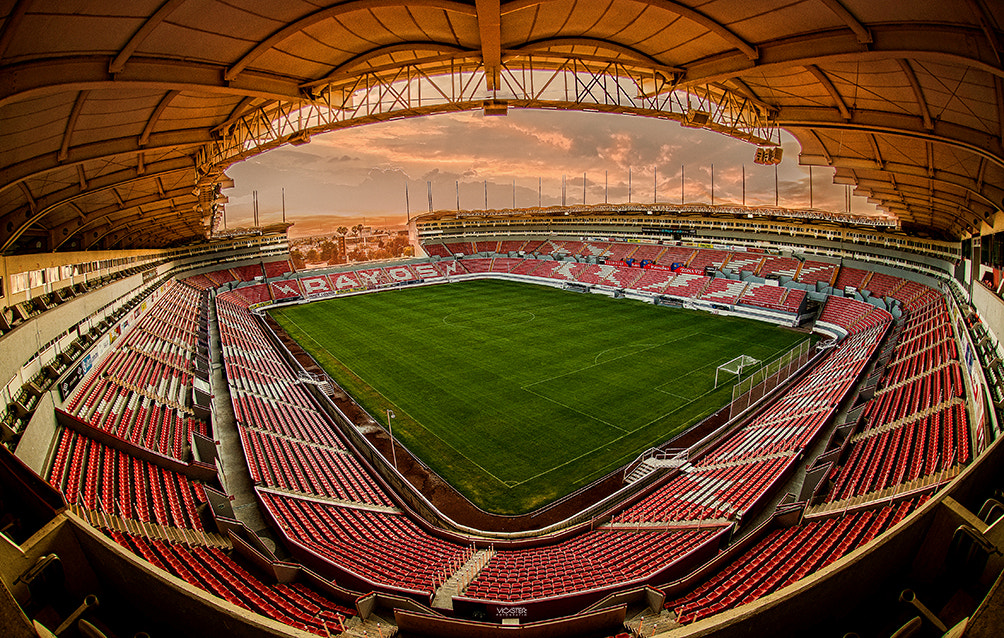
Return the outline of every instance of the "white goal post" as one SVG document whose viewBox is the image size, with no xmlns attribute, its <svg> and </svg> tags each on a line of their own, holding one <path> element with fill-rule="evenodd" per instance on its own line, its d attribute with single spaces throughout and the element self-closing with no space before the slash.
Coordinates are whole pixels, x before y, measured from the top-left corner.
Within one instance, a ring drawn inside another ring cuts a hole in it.
<svg viewBox="0 0 1004 638">
<path fill-rule="evenodd" d="M 719 374 L 722 370 L 732 375 L 737 375 L 741 377 L 742 369 L 748 366 L 759 364 L 760 361 L 747 355 L 742 355 L 716 367 L 715 386 L 716 389 L 719 383 Z"/>
</svg>

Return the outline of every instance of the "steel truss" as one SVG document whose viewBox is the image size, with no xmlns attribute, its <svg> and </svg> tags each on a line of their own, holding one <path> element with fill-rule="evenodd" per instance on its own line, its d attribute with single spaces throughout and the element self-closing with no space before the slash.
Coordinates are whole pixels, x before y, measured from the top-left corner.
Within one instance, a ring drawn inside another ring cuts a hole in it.
<svg viewBox="0 0 1004 638">
<path fill-rule="evenodd" d="M 503 61 L 497 88 L 489 91 L 489 78 L 479 58 L 435 58 L 404 65 L 373 69 L 301 87 L 302 99 L 265 102 L 238 114 L 213 131 L 217 139 L 199 150 L 200 184 L 208 185 L 219 180 L 224 170 L 234 163 L 285 144 L 304 144 L 315 134 L 375 122 L 440 113 L 485 109 L 487 113 L 504 114 L 508 108 L 562 109 L 632 114 L 678 121 L 684 126 L 704 128 L 759 145 L 777 145 L 780 140 L 775 119 L 776 111 L 760 101 L 746 97 L 721 84 L 713 83 L 679 89 L 676 82 L 683 76 L 679 69 L 643 67 L 617 62 L 552 58 L 545 56 L 524 56 Z"/>
</svg>

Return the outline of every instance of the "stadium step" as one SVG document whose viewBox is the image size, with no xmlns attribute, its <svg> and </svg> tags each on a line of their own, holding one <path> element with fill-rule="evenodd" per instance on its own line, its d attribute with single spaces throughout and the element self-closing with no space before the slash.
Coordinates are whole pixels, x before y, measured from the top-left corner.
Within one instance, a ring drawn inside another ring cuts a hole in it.
<svg viewBox="0 0 1004 638">
<path fill-rule="evenodd" d="M 326 396 L 334 396 L 334 389 L 332 385 L 325 376 L 318 375 L 314 375 L 304 372 L 300 372 L 298 375 L 298 382 L 301 384 L 309 384 L 314 385 L 320 389 Z"/>
<path fill-rule="evenodd" d="M 679 468 L 686 473 L 694 467 L 689 462 L 676 458 L 645 458 L 639 465 L 635 467 L 625 479 L 625 484 L 630 484 L 643 479 L 655 472 L 661 469 L 674 468 Z"/>
<path fill-rule="evenodd" d="M 890 384 L 875 392 L 874 396 L 877 397 L 907 385 L 925 377 L 949 367 L 958 362 L 956 359 L 949 359 L 938 365 L 928 369 L 917 372 L 914 376 L 904 379 L 896 383 Z"/>
<path fill-rule="evenodd" d="M 957 464 L 938 472 L 903 483 L 841 500 L 808 507 L 804 510 L 806 517 L 823 514 L 834 511 L 854 508 L 859 505 L 872 503 L 884 500 L 900 494 L 905 494 L 926 488 L 933 485 L 939 485 L 950 481 L 961 472 L 964 467 Z"/>
<path fill-rule="evenodd" d="M 953 396 L 950 399 L 913 413 L 904 416 L 900 418 L 860 432 L 852 436 L 850 440 L 852 444 L 897 428 L 905 424 L 931 415 L 951 407 L 957 404 L 963 404 L 964 400 Z"/>
<path fill-rule="evenodd" d="M 748 458 L 743 457 L 736 460 L 723 462 L 722 463 L 705 465 L 701 466 L 701 471 L 712 471 L 742 465 L 747 465 L 752 463 L 768 461 L 780 458 L 789 457 L 796 455 L 798 450 L 789 450 L 786 451 Z"/>
<path fill-rule="evenodd" d="M 436 591 L 432 606 L 437 609 L 453 610 L 453 604 L 452 597 L 461 595 L 466 588 L 495 555 L 494 549 L 476 550 L 465 563 L 445 580 Z"/>
<path fill-rule="evenodd" d="M 76 504 L 68 504 L 67 508 L 77 516 L 83 519 L 95 528 L 117 531 L 152 539 L 184 544 L 190 546 L 198 546 L 213 547 L 226 550 L 232 549 L 232 543 L 226 538 L 218 534 L 201 530 L 162 526 L 157 524 L 123 517 L 113 514 L 88 509 Z"/>
<path fill-rule="evenodd" d="M 340 507 L 360 510 L 394 514 L 399 514 L 403 511 L 397 507 L 332 498 L 316 494 L 297 491 L 275 486 L 268 486 L 260 485 L 255 488 L 258 492 L 279 494 L 285 496 L 293 496 L 300 499 L 330 505 L 335 505 Z"/>
<path fill-rule="evenodd" d="M 625 478 L 625 484 L 631 484 L 640 480 L 641 480 L 655 472 L 658 468 L 646 462 L 643 462 L 633 469 L 631 473 Z"/>
</svg>

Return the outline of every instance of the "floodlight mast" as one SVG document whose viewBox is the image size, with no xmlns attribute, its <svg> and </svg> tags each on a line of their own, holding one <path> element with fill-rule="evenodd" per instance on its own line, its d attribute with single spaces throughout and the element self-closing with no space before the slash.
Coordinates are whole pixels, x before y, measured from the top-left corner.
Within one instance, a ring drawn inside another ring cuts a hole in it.
<svg viewBox="0 0 1004 638">
<path fill-rule="evenodd" d="M 394 466 L 396 471 L 398 467 L 396 457 L 396 449 L 392 426 L 392 419 L 396 418 L 396 415 L 392 409 L 387 408 L 387 420 L 390 437 L 392 456 Z"/>
</svg>

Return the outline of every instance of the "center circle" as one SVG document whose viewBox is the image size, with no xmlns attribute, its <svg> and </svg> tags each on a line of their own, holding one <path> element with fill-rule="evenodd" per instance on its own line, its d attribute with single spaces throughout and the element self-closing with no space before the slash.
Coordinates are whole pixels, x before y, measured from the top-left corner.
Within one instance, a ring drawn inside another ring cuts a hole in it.
<svg viewBox="0 0 1004 638">
<path fill-rule="evenodd" d="M 491 312 L 459 311 L 451 313 L 443 317 L 443 324 L 459 327 L 482 330 L 496 327 L 517 325 L 532 322 L 535 318 L 535 314 L 527 310 L 505 309 Z"/>
</svg>

